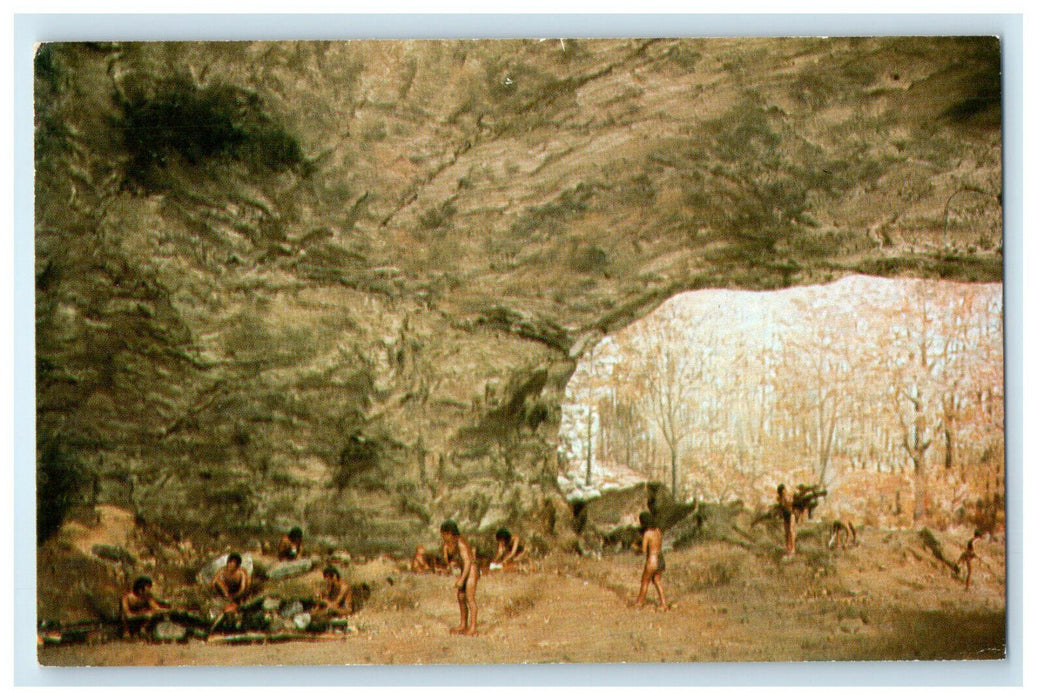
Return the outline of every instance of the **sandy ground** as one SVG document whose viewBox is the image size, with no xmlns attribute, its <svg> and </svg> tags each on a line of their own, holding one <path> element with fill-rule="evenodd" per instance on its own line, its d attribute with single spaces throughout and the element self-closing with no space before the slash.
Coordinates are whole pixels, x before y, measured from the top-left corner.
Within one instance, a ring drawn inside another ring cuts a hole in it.
<svg viewBox="0 0 1044 700">
<path fill-rule="evenodd" d="M 495 572 L 484 575 L 479 584 L 479 635 L 470 639 L 447 633 L 460 620 L 451 577 L 392 570 L 375 588 L 367 605 L 352 618 L 359 631 L 310 641 L 229 645 L 200 641 L 160 644 L 132 641 L 40 647 L 38 659 L 43 665 L 99 665 L 438 664 L 584 662 L 645 662 L 933 659 L 996 659 L 1005 657 L 1004 544 L 998 541 L 980 543 L 979 565 L 969 591 L 920 542 L 916 532 L 865 531 L 858 547 L 844 551 L 827 551 L 817 539 L 801 539 L 798 557 L 784 561 L 776 547 L 743 547 L 718 541 L 669 554 L 665 582 L 670 611 L 656 612 L 651 589 L 648 606 L 635 610 L 626 604 L 637 592 L 641 559 L 629 551 L 596 559 L 557 554 L 533 563 L 528 572 Z M 960 533 L 943 541 L 956 557 Z M 363 567 L 349 575 L 356 581 L 369 574 Z"/>
</svg>

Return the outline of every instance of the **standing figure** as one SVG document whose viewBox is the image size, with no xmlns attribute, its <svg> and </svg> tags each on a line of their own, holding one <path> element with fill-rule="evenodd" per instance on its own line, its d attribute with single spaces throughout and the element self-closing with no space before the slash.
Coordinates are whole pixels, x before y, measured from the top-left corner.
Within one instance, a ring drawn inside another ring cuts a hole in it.
<svg viewBox="0 0 1044 700">
<path fill-rule="evenodd" d="M 443 543 L 443 558 L 447 561 L 455 560 L 460 563 L 461 573 L 454 584 L 456 590 L 461 619 L 460 626 L 449 631 L 455 634 L 477 635 L 477 618 L 478 608 L 476 600 L 476 592 L 479 573 L 474 550 L 460 533 L 456 521 L 447 520 L 439 527 Z"/>
<path fill-rule="evenodd" d="M 283 535 L 277 547 L 277 556 L 280 561 L 290 561 L 296 559 L 301 553 L 303 538 L 302 528 L 294 526 L 288 533 Z"/>
<path fill-rule="evenodd" d="M 784 556 L 787 557 L 794 555 L 796 550 L 796 538 L 793 503 L 793 496 L 789 489 L 783 484 L 779 484 L 777 488 L 777 502 L 783 519 L 785 543 L 784 552 Z"/>
<path fill-rule="evenodd" d="M 653 584 L 659 596 L 659 605 L 657 609 L 661 611 L 667 610 L 667 605 L 661 579 L 662 573 L 665 569 L 665 560 L 662 551 L 662 532 L 659 527 L 655 526 L 651 513 L 644 511 L 639 516 L 640 527 L 643 533 L 641 549 L 646 558 L 642 573 L 639 593 L 632 606 L 640 607 L 644 605 L 649 584 Z"/>
<path fill-rule="evenodd" d="M 153 581 L 149 576 L 140 576 L 133 582 L 131 591 L 126 592 L 121 598 L 120 609 L 123 636 L 127 637 L 133 634 L 139 634 L 145 626 L 154 621 L 164 613 L 170 611 L 170 607 L 161 603 L 153 597 L 152 592 Z"/>
<path fill-rule="evenodd" d="M 977 556 L 974 550 L 974 545 L 975 541 L 983 536 L 982 530 L 976 529 L 972 537 L 968 542 L 965 549 L 960 556 L 954 566 L 954 570 L 955 574 L 959 575 L 962 564 L 966 567 L 965 586 L 967 591 L 970 586 L 970 581 L 972 569 L 972 561 Z"/>
</svg>

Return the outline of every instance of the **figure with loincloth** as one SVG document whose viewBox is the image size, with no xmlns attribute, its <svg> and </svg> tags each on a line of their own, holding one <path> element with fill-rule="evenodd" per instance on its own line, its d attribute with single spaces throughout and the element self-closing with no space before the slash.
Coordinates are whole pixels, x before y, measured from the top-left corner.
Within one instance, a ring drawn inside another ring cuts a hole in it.
<svg viewBox="0 0 1044 700">
<path fill-rule="evenodd" d="M 440 527 L 440 533 L 443 543 L 442 551 L 445 561 L 458 561 L 462 573 L 454 582 L 461 619 L 459 627 L 451 629 L 451 633 L 473 636 L 477 633 L 477 618 L 478 608 L 476 600 L 476 592 L 479 575 L 479 569 L 474 550 L 464 537 L 460 533 L 456 521 L 446 520 Z"/>
<path fill-rule="evenodd" d="M 975 541 L 983 536 L 983 531 L 976 528 L 972 537 L 967 543 L 966 547 L 954 565 L 954 573 L 959 576 L 961 567 L 964 566 L 966 571 L 965 576 L 965 587 L 967 591 L 970 586 L 970 580 L 972 572 L 972 562 L 977 556 L 974 550 Z"/>
<path fill-rule="evenodd" d="M 662 550 L 662 530 L 656 526 L 652 514 L 644 510 L 639 516 L 639 521 L 642 532 L 641 552 L 645 557 L 645 562 L 641 578 L 640 589 L 637 597 L 631 605 L 638 608 L 644 605 L 650 582 L 655 588 L 659 598 L 658 610 L 663 611 L 668 610 L 662 583 L 662 574 L 666 567 L 665 560 Z"/>
<path fill-rule="evenodd" d="M 211 584 L 212 590 L 226 601 L 225 613 L 235 612 L 250 593 L 251 577 L 242 566 L 242 557 L 238 552 L 233 552 L 228 555 L 225 566 L 219 569 L 212 580 Z"/>
<path fill-rule="evenodd" d="M 153 580 L 147 576 L 140 576 L 133 582 L 131 590 L 125 593 L 121 598 L 120 609 L 123 636 L 139 635 L 150 624 L 162 618 L 164 614 L 169 612 L 171 608 L 157 600 L 152 594 Z"/>
<path fill-rule="evenodd" d="M 789 489 L 783 484 L 779 484 L 777 488 L 777 505 L 783 520 L 784 534 L 784 557 L 789 557 L 794 555 L 796 551 L 796 542 L 795 519 L 793 504 L 793 496 Z"/>
</svg>

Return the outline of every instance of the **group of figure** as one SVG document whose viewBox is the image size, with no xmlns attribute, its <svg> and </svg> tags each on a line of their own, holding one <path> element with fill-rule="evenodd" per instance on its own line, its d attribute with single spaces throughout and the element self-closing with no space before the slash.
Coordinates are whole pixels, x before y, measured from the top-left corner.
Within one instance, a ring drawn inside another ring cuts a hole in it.
<svg viewBox="0 0 1044 700">
<path fill-rule="evenodd" d="M 478 607 L 476 593 L 481 571 L 479 559 L 474 548 L 460 532 L 459 525 L 453 520 L 445 520 L 440 527 L 441 556 L 432 556 L 421 544 L 417 548 L 410 566 L 414 573 L 449 573 L 455 563 L 461 572 L 454 583 L 460 614 L 460 625 L 450 630 L 453 634 L 477 635 Z M 526 557 L 525 547 L 520 537 L 501 527 L 496 533 L 497 551 L 489 565 L 489 569 L 515 569 Z"/>
<path fill-rule="evenodd" d="M 474 548 L 462 534 L 455 520 L 447 520 L 440 525 L 441 556 L 433 556 L 422 546 L 417 547 L 410 568 L 415 573 L 450 573 L 455 564 L 461 571 L 453 582 L 460 614 L 460 625 L 450 630 L 453 634 L 477 635 L 478 606 L 476 595 L 481 567 Z M 668 609 L 662 578 L 666 565 L 662 547 L 662 531 L 647 510 L 638 515 L 642 537 L 640 547 L 644 560 L 638 595 L 631 605 L 638 608 L 645 604 L 650 583 L 654 588 L 659 600 L 657 610 L 664 611 Z M 152 579 L 144 575 L 136 579 L 121 601 L 120 611 L 125 635 L 139 631 L 143 625 L 169 613 L 172 607 L 152 596 Z M 243 568 L 241 554 L 232 552 L 210 582 L 210 589 L 225 602 L 222 615 L 234 613 L 248 596 L 254 593 L 250 574 Z M 323 583 L 315 590 L 313 616 L 346 616 L 352 613 L 352 590 L 335 566 L 329 565 L 323 571 Z M 800 517 L 810 511 L 783 483 L 777 487 L 777 507 L 783 518 L 785 557 L 794 556 L 796 549 L 796 525 Z M 528 554 L 520 537 L 501 527 L 495 534 L 497 549 L 488 569 L 516 569 Z M 299 557 L 302 545 L 302 531 L 296 527 L 281 538 L 276 555 L 282 562 Z M 838 544 L 843 548 L 856 541 L 856 531 L 851 523 L 838 520 L 832 523 L 830 548 Z M 956 573 L 963 566 L 966 570 L 966 589 L 970 584 L 974 544 L 983 534 L 977 529 L 954 567 Z"/>
<path fill-rule="evenodd" d="M 447 520 L 439 527 L 442 541 L 441 557 L 432 557 L 422 545 L 417 548 L 410 568 L 416 573 L 446 573 L 455 565 L 461 570 L 453 583 L 460 613 L 460 624 L 449 631 L 454 634 L 477 635 L 478 606 L 476 592 L 482 569 L 474 548 L 460 532 L 459 527 L 454 520 Z M 662 530 L 654 524 L 652 514 L 643 511 L 638 518 L 643 533 L 641 551 L 645 557 L 639 593 L 632 606 L 640 607 L 644 604 L 650 583 L 654 586 L 659 597 L 658 610 L 668 610 L 661 576 L 666 567 L 662 551 Z M 501 527 L 495 535 L 498 550 L 488 565 L 491 570 L 512 570 L 525 560 L 528 554 L 520 537 Z"/>
<path fill-rule="evenodd" d="M 208 591 L 223 602 L 221 613 L 211 629 L 227 616 L 236 613 L 246 600 L 259 592 L 249 571 L 243 567 L 243 557 L 237 552 L 231 552 L 208 583 Z M 152 591 L 154 582 L 146 575 L 135 579 L 131 587 L 121 598 L 120 613 L 123 636 L 138 635 L 144 628 L 174 612 L 172 606 L 156 598 Z M 323 570 L 321 583 L 314 592 L 311 611 L 312 618 L 331 618 L 349 616 L 352 611 L 352 590 L 350 584 L 343 579 L 337 567 L 330 565 Z M 304 536 L 300 528 L 295 527 L 282 537 L 277 547 L 277 558 L 281 561 L 292 561 L 300 555 Z"/>
<path fill-rule="evenodd" d="M 783 519 L 784 535 L 784 557 L 794 556 L 796 549 L 796 526 L 803 514 L 811 515 L 812 509 L 808 506 L 820 492 L 810 487 L 799 485 L 798 494 L 794 494 L 782 483 L 777 488 L 777 507 Z M 834 520 L 831 525 L 831 532 L 827 547 L 831 549 L 839 546 L 843 549 L 858 544 L 856 528 L 850 520 Z M 984 536 L 984 532 L 977 528 L 956 562 L 953 565 L 954 574 L 960 576 L 963 567 L 965 588 L 970 588 L 973 561 L 977 556 L 974 549 L 975 542 Z"/>
</svg>

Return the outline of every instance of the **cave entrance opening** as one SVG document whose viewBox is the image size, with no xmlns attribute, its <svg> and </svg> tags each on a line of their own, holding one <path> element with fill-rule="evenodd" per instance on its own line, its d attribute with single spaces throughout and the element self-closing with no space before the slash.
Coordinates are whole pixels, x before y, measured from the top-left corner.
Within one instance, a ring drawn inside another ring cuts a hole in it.
<svg viewBox="0 0 1044 700">
<path fill-rule="evenodd" d="M 823 508 L 889 526 L 928 522 L 950 523 L 983 511 L 1002 512 L 1004 492 L 1004 387 L 1002 285 L 855 276 L 827 284 L 766 292 L 705 290 L 677 294 L 645 317 L 604 338 L 581 358 L 564 394 L 560 432 L 561 483 L 572 501 L 642 482 L 663 484 L 677 500 L 723 503 L 739 501 L 755 509 L 771 503 L 778 483 L 821 485 L 830 491 Z"/>
</svg>

